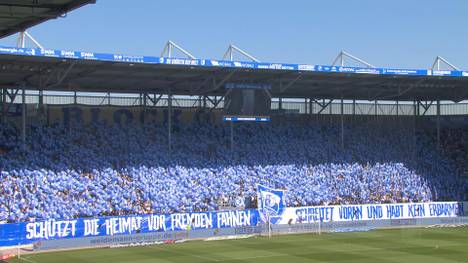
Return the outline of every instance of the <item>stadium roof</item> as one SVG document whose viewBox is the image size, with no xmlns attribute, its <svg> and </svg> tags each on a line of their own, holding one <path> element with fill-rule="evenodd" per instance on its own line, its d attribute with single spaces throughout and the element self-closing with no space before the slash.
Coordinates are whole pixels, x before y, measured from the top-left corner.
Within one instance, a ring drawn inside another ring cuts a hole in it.
<svg viewBox="0 0 468 263">
<path fill-rule="evenodd" d="M 0 0 L 0 38 L 2 38 L 16 33 L 51 19 L 54 19 L 82 6 L 91 3 L 95 3 L 96 0 Z"/>
<path fill-rule="evenodd" d="M 23 83 L 29 89 L 92 92 L 132 92 L 167 93 L 170 87 L 173 95 L 224 95 L 227 90 L 223 87 L 228 83 L 259 83 L 272 85 L 270 92 L 273 97 L 336 99 L 388 100 L 448 100 L 459 101 L 468 99 L 468 71 L 391 69 L 387 68 L 369 68 L 338 66 L 327 66 L 300 64 L 245 62 L 205 59 L 168 58 L 85 52 L 24 48 L 0 47 L 0 88 L 16 88 Z"/>
</svg>

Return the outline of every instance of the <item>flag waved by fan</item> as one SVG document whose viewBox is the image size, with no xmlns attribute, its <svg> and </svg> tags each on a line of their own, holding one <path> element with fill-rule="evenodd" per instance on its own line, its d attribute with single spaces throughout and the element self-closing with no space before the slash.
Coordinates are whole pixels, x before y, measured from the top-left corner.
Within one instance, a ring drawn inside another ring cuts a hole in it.
<svg viewBox="0 0 468 263">
<path fill-rule="evenodd" d="M 263 222 L 268 222 L 272 224 L 275 224 L 280 221 L 284 212 L 286 207 L 285 200 L 285 190 L 277 189 L 270 188 L 262 185 L 257 185 L 257 205 L 260 216 Z"/>
</svg>

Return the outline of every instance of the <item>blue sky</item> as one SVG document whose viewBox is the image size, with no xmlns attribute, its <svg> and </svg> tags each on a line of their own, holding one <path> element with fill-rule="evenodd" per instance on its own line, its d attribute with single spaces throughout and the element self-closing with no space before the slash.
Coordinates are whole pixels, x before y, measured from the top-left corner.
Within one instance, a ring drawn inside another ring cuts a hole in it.
<svg viewBox="0 0 468 263">
<path fill-rule="evenodd" d="M 428 68 L 438 54 L 464 70 L 468 68 L 468 0 L 389 0 L 385 1 L 373 0 L 292 0 L 288 1 L 246 0 L 227 1 L 213 0 L 186 1 L 180 0 L 161 1 L 151 0 L 97 0 L 96 5 L 90 5 L 74 11 L 63 18 L 50 21 L 30 29 L 30 33 L 45 47 L 55 49 L 81 50 L 136 55 L 159 55 L 166 41 L 173 40 L 199 58 L 221 58 L 228 45 L 233 43 L 247 51 L 262 61 L 319 64 L 330 64 L 341 49 L 345 50 L 377 66 L 411 68 Z M 0 40 L 0 45 L 15 45 L 14 36 Z"/>
</svg>

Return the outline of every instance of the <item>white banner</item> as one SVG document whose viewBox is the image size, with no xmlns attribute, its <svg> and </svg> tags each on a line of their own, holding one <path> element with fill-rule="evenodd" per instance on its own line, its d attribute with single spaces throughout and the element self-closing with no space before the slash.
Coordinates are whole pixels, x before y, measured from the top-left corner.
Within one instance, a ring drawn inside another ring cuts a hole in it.
<svg viewBox="0 0 468 263">
<path fill-rule="evenodd" d="M 391 219 L 404 219 L 427 218 L 454 217 L 464 215 L 463 203 L 457 202 L 431 202 L 429 203 L 409 203 L 387 204 L 344 205 L 308 207 L 288 207 L 281 215 L 281 219 L 275 224 L 302 223 L 312 223 L 317 222 L 346 221 L 378 220 Z"/>
</svg>

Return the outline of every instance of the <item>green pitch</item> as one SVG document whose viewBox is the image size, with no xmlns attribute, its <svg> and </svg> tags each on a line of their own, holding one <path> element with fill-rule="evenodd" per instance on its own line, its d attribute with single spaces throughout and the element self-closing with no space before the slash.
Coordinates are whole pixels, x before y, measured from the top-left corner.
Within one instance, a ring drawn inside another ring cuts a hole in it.
<svg viewBox="0 0 468 263">
<path fill-rule="evenodd" d="M 65 262 L 69 263 L 80 262 L 97 262 L 107 263 L 130 262 L 140 263 L 153 262 L 264 262 L 272 263 L 277 262 L 285 263 L 308 262 L 370 262 L 374 263 L 397 262 L 425 262 L 468 262 L 468 228 L 434 228 L 432 229 L 414 229 L 380 230 L 368 232 L 353 233 L 308 234 L 277 236 L 270 238 L 264 237 L 254 237 L 246 239 L 218 241 L 194 241 L 185 243 L 126 248 L 110 248 L 30 255 L 24 256 L 24 260 L 13 260 L 12 262 L 27 262 L 31 263 L 54 262 Z"/>
</svg>

